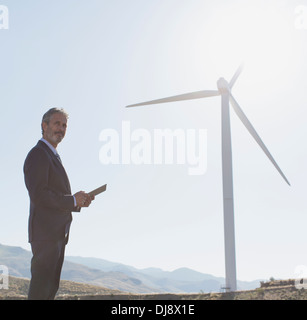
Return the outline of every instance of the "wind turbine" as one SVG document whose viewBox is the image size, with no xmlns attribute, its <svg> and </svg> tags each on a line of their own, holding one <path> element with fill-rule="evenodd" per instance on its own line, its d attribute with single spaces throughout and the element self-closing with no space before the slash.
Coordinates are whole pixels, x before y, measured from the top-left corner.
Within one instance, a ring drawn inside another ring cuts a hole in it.
<svg viewBox="0 0 307 320">
<path fill-rule="evenodd" d="M 236 267 L 235 240 L 234 208 L 233 193 L 232 149 L 231 142 L 230 111 L 230 102 L 235 112 L 246 128 L 267 156 L 285 181 L 290 186 L 289 182 L 250 122 L 232 95 L 231 91 L 243 69 L 243 64 L 238 69 L 229 83 L 224 78 L 220 78 L 217 82 L 217 86 L 218 90 L 200 91 L 147 102 L 140 103 L 127 106 L 127 108 L 156 104 L 196 99 L 218 96 L 221 96 L 222 118 L 222 159 L 223 193 L 224 228 L 225 255 L 226 289 L 228 292 L 237 290 Z"/>
</svg>

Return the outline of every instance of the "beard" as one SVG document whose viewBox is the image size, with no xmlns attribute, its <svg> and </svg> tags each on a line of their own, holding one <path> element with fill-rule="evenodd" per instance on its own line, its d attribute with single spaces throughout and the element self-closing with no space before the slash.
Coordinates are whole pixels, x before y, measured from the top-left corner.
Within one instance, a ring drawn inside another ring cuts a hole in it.
<svg viewBox="0 0 307 320">
<path fill-rule="evenodd" d="M 62 141 L 65 135 L 65 133 L 57 131 L 55 132 L 50 131 L 52 130 L 47 130 L 45 134 L 46 140 L 47 140 L 51 143 L 56 145 Z"/>
</svg>

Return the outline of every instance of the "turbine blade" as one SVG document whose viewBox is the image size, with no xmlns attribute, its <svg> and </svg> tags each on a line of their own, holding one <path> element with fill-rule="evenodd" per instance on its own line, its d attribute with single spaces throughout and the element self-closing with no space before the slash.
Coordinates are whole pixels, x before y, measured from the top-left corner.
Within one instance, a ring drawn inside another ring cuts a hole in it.
<svg viewBox="0 0 307 320">
<path fill-rule="evenodd" d="M 243 123 L 247 129 L 270 160 L 280 174 L 289 186 L 290 186 L 290 184 L 283 172 L 281 170 L 276 162 L 263 142 L 250 122 L 246 116 L 243 112 L 239 105 L 231 94 L 230 95 L 230 101 L 232 105 L 235 112 Z"/>
<path fill-rule="evenodd" d="M 135 104 L 127 106 L 127 108 L 148 105 L 165 103 L 172 102 L 180 101 L 197 99 L 209 97 L 218 96 L 220 95 L 220 92 L 216 90 L 212 90 L 210 91 L 202 91 L 184 94 L 166 98 Z"/>
<path fill-rule="evenodd" d="M 244 67 L 244 66 L 243 62 L 239 67 L 238 69 L 231 80 L 229 84 L 229 85 L 231 89 L 234 85 L 236 81 L 242 72 Z"/>
</svg>

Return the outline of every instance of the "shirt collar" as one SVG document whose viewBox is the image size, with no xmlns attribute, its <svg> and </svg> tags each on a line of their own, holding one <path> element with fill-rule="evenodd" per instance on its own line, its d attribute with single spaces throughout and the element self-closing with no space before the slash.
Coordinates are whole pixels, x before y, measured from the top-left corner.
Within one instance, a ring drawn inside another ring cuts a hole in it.
<svg viewBox="0 0 307 320">
<path fill-rule="evenodd" d="M 58 154 L 57 151 L 46 139 L 42 138 L 41 137 L 41 141 L 43 141 L 52 151 L 56 156 Z"/>
</svg>

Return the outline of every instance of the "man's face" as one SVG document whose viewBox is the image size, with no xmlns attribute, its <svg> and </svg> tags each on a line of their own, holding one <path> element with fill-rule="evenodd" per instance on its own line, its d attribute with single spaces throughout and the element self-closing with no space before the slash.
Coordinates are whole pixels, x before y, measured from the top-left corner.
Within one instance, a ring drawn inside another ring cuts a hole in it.
<svg viewBox="0 0 307 320">
<path fill-rule="evenodd" d="M 65 116 L 61 113 L 56 113 L 52 115 L 50 119 L 49 124 L 43 122 L 43 130 L 44 132 L 43 137 L 56 148 L 59 143 L 61 142 L 65 135 L 67 126 L 67 120 Z"/>
</svg>

